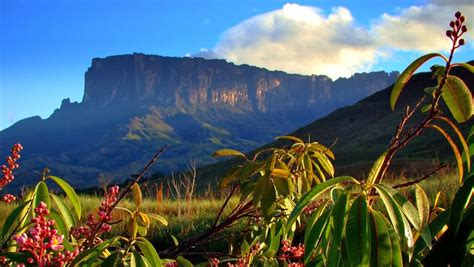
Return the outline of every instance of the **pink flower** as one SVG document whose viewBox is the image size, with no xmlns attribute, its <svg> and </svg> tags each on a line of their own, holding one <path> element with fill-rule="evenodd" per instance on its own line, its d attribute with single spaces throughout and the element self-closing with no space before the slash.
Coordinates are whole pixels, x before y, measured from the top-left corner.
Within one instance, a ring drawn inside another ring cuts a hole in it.
<svg viewBox="0 0 474 267">
<path fill-rule="evenodd" d="M 18 143 L 13 146 L 11 151 L 11 155 L 6 158 L 7 165 L 3 165 L 0 167 L 2 172 L 3 176 L 0 180 L 0 189 L 4 187 L 13 181 L 14 177 L 13 172 L 15 169 L 19 168 L 19 164 L 16 163 L 17 161 L 20 157 L 20 152 L 23 148 L 21 144 Z"/>
</svg>

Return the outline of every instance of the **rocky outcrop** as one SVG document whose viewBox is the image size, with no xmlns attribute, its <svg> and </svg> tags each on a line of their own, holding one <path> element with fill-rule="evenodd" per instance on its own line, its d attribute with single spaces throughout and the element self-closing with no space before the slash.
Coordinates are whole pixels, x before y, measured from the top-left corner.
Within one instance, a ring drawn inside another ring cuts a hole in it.
<svg viewBox="0 0 474 267">
<path fill-rule="evenodd" d="M 22 142 L 25 148 L 22 157 L 22 167 L 15 185 L 30 184 L 29 179 L 35 179 L 32 173 L 40 174 L 44 167 L 50 168 L 55 175 L 62 176 L 76 186 L 84 187 L 96 184 L 99 175 L 121 180 L 138 171 L 160 145 L 170 143 L 170 147 L 157 164 L 157 169 L 166 172 L 182 169 L 192 160 L 196 160 L 199 165 L 212 162 L 211 152 L 224 147 L 248 151 L 271 140 L 276 136 L 285 134 L 343 106 L 349 105 L 390 85 L 398 74 L 381 72 L 357 74 L 352 77 L 333 81 L 325 76 L 307 76 L 291 74 L 244 65 L 235 65 L 222 60 L 207 60 L 200 58 L 177 58 L 137 54 L 95 58 L 85 75 L 85 92 L 81 103 L 64 100 L 59 108 L 47 120 L 36 117 L 23 120 L 0 132 L 0 151 L 9 151 L 10 144 Z"/>
</svg>

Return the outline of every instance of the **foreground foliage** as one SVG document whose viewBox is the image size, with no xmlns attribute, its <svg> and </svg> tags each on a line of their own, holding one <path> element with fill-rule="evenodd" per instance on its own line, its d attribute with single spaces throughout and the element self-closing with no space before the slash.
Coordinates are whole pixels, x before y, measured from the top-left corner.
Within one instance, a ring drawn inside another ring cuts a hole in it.
<svg viewBox="0 0 474 267">
<path fill-rule="evenodd" d="M 230 192 L 210 229 L 206 232 L 181 242 L 176 241 L 175 246 L 159 253 L 146 237 L 152 221 L 167 225 L 167 221 L 158 214 L 148 213 L 142 208 L 143 198 L 139 182 L 142 176 L 159 157 L 166 147 L 159 150 L 133 182 L 121 191 L 116 185 L 108 189 L 96 213 L 89 214 L 85 225 L 78 224 L 81 218 L 81 204 L 74 190 L 63 180 L 44 171 L 41 179 L 35 187 L 24 196 L 20 203 L 7 217 L 1 231 L 0 263 L 4 265 L 71 266 L 83 265 L 126 266 L 192 266 L 183 256 L 188 250 L 210 238 L 244 218 L 248 218 L 248 229 L 237 249 L 232 249 L 230 255 L 210 258 L 203 265 L 247 266 L 251 265 L 278 266 L 405 266 L 435 265 L 472 266 L 474 249 L 474 212 L 472 201 L 474 178 L 470 163 L 474 153 L 474 126 L 466 139 L 450 116 L 459 124 L 471 121 L 473 107 L 471 91 L 460 78 L 451 74 L 451 67 L 459 66 L 473 72 L 474 68 L 466 64 L 456 64 L 451 62 L 455 50 L 466 43 L 461 37 L 467 30 L 464 16 L 458 11 L 446 34 L 452 41 L 451 53 L 448 58 L 436 53 L 425 55 L 414 61 L 400 76 L 393 88 L 390 103 L 393 110 L 405 86 L 418 68 L 433 57 L 445 60 L 445 66 L 432 66 L 432 72 L 438 86 L 424 89 L 429 100 L 421 99 L 415 107 L 407 107 L 388 147 L 377 159 L 366 177 L 336 176 L 332 161 L 336 158 L 330 148 L 317 142 L 307 142 L 292 136 L 279 137 L 293 142 L 291 146 L 283 148 L 271 148 L 258 152 L 250 158 L 238 151 L 227 149 L 216 151 L 215 157 L 232 156 L 241 158 L 243 163 L 231 170 L 220 182 L 221 188 L 231 187 Z M 449 209 L 445 210 L 438 208 L 436 199 L 432 206 L 424 189 L 417 183 L 430 177 L 432 172 L 417 181 L 399 185 L 389 186 L 384 179 L 395 155 L 427 129 L 434 129 L 446 139 L 453 151 L 460 186 Z M 13 170 L 17 168 L 21 145 L 15 145 L 6 165 L 2 166 L 3 178 L 0 182 L 2 188 L 14 179 Z M 107 238 L 105 234 L 114 227 L 112 212 L 119 212 L 127 227 L 123 234 Z M 398 188 L 414 186 L 415 201 L 411 201 L 399 192 Z M 412 115 L 420 109 L 426 116 L 412 127 L 407 127 Z M 232 197 L 239 193 L 239 202 L 228 214 L 223 212 Z M 68 201 L 52 192 L 46 181 L 54 183 L 66 197 Z M 133 209 L 120 206 L 120 201 L 129 195 L 134 202 Z M 450 115 L 443 112 L 441 103 L 446 104 Z M 11 195 L 5 198 L 6 203 L 14 200 Z"/>
</svg>

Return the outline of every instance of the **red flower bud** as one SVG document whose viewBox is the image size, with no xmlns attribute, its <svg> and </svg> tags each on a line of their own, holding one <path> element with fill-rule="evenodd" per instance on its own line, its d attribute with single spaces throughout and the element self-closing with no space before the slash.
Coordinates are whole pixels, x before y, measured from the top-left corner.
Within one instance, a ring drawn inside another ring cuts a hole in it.
<svg viewBox="0 0 474 267">
<path fill-rule="evenodd" d="M 446 32 L 446 36 L 450 38 L 452 37 L 452 31 L 448 30 Z"/>
<path fill-rule="evenodd" d="M 462 32 L 467 32 L 467 26 L 465 25 L 463 25 L 461 29 Z"/>
<path fill-rule="evenodd" d="M 466 21 L 465 20 L 465 17 L 463 16 L 462 16 L 458 19 L 462 22 Z"/>
<path fill-rule="evenodd" d="M 461 46 L 465 44 L 465 40 L 464 39 L 460 39 L 459 42 L 460 47 Z"/>
<path fill-rule="evenodd" d="M 462 15 L 463 14 L 459 11 L 458 10 L 455 14 L 455 16 L 458 20 Z"/>
<path fill-rule="evenodd" d="M 460 26 L 460 22 L 458 19 L 455 23 L 455 26 L 458 27 Z"/>
<path fill-rule="evenodd" d="M 449 25 L 449 26 L 453 28 L 455 24 L 454 21 L 451 21 Z"/>
</svg>

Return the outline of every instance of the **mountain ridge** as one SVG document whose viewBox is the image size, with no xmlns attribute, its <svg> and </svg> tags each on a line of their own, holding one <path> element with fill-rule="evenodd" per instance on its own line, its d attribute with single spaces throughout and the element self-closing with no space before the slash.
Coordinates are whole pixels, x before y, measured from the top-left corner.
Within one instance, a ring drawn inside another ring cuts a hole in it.
<svg viewBox="0 0 474 267">
<path fill-rule="evenodd" d="M 167 172 L 183 169 L 191 159 L 200 160 L 199 164 L 212 162 L 211 154 L 215 150 L 226 147 L 236 148 L 246 151 L 253 149 L 277 136 L 297 128 L 342 106 L 350 104 L 391 84 L 398 74 L 381 72 L 356 74 L 350 78 L 343 78 L 333 81 L 326 76 L 289 74 L 279 71 L 271 71 L 247 65 L 237 65 L 220 60 L 209 60 L 197 58 L 176 58 L 139 54 L 95 58 L 85 75 L 84 97 L 81 103 L 64 100 L 47 120 L 36 117 L 27 118 L 0 132 L 1 150 L 8 151 L 11 144 L 21 141 L 25 147 L 18 178 L 27 177 L 25 185 L 35 178 L 28 174 L 32 172 L 39 176 L 43 167 L 51 168 L 53 174 L 63 177 L 77 187 L 86 187 L 96 183 L 98 176 L 102 174 L 114 180 L 123 180 L 138 171 L 159 146 L 169 142 L 171 148 L 165 153 L 155 169 Z M 16 180 L 17 186 L 22 184 Z"/>
</svg>

